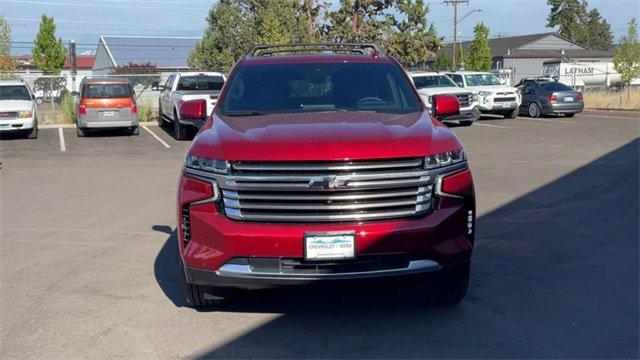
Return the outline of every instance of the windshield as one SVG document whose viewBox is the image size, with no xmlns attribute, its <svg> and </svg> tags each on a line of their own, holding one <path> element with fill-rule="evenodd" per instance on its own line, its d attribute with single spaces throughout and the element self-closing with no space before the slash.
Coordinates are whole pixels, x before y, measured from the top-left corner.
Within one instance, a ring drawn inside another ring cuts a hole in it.
<svg viewBox="0 0 640 360">
<path fill-rule="evenodd" d="M 476 86 L 497 85 L 501 85 L 500 81 L 495 75 L 491 74 L 472 74 L 470 75 L 465 75 L 467 86 Z"/>
<path fill-rule="evenodd" d="M 85 85 L 83 97 L 92 99 L 109 98 L 127 98 L 132 97 L 131 89 L 129 84 L 123 83 L 107 83 L 105 84 L 89 84 Z"/>
<path fill-rule="evenodd" d="M 224 84 L 224 79 L 220 76 L 216 76 L 198 75 L 196 76 L 185 76 L 181 77 L 177 86 L 177 91 L 204 90 L 211 90 L 218 91 L 222 88 Z"/>
<path fill-rule="evenodd" d="M 32 100 L 28 90 L 26 86 L 22 85 L 16 85 L 14 86 L 10 85 L 5 86 L 0 86 L 0 100 Z"/>
<path fill-rule="evenodd" d="M 412 76 L 416 88 L 420 89 L 424 88 L 445 87 L 458 87 L 448 76 L 444 75 L 430 75 L 428 76 Z"/>
<path fill-rule="evenodd" d="M 322 63 L 252 65 L 241 66 L 234 75 L 221 109 L 222 115 L 257 115 L 262 114 L 325 111 L 366 111 L 396 113 L 405 113 L 421 111 L 420 103 L 403 71 L 393 63 L 360 63 L 332 62 Z"/>
</svg>

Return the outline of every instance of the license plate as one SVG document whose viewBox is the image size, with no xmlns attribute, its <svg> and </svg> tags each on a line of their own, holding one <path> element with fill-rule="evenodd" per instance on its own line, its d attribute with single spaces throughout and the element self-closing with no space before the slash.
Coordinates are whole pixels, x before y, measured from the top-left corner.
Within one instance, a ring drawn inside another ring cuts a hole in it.
<svg viewBox="0 0 640 360">
<path fill-rule="evenodd" d="M 115 111 L 104 111 L 103 113 L 102 111 L 103 117 L 114 117 L 116 113 Z"/>
<path fill-rule="evenodd" d="M 565 96 L 564 99 L 565 102 L 574 102 L 574 97 L 569 97 Z"/>
<path fill-rule="evenodd" d="M 501 104 L 503 108 L 508 108 L 515 107 L 515 104 L 512 102 L 505 102 Z"/>
<path fill-rule="evenodd" d="M 350 259 L 355 257 L 355 233 L 307 233 L 304 237 L 304 254 L 306 260 L 325 260 Z"/>
</svg>

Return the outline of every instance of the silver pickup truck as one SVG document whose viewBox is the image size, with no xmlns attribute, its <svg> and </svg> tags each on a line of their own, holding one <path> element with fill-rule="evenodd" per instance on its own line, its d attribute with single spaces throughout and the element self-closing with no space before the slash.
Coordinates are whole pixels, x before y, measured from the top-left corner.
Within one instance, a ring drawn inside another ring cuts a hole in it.
<svg viewBox="0 0 640 360">
<path fill-rule="evenodd" d="M 169 122 L 173 124 L 174 136 L 177 140 L 186 140 L 189 128 L 200 128 L 204 122 L 200 119 L 184 119 L 180 117 L 180 107 L 183 102 L 191 100 L 205 99 L 207 104 L 207 115 L 210 116 L 219 94 L 226 79 L 222 73 L 214 72 L 183 72 L 171 74 L 167 79 L 163 86 L 156 82 L 152 85 L 152 89 L 161 91 L 159 99 L 158 114 L 158 122 L 161 127 L 165 122 Z"/>
</svg>

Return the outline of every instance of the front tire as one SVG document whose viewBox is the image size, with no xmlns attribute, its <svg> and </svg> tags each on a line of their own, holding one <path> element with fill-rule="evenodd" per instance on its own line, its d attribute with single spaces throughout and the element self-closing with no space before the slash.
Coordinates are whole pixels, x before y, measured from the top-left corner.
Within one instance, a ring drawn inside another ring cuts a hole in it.
<svg viewBox="0 0 640 360">
<path fill-rule="evenodd" d="M 532 118 L 537 118 L 541 116 L 541 112 L 540 108 L 537 103 L 533 102 L 529 104 L 528 111 L 528 115 Z"/>
<path fill-rule="evenodd" d="M 158 115 L 157 122 L 159 127 L 162 127 L 164 124 L 163 114 L 162 112 L 161 105 L 159 102 L 158 107 Z"/>
<path fill-rule="evenodd" d="M 180 124 L 177 112 L 174 112 L 174 117 L 173 121 L 174 129 L 174 138 L 177 140 L 186 140 L 187 136 L 187 130 L 185 126 L 181 124 Z"/>
<path fill-rule="evenodd" d="M 509 119 L 513 119 L 517 117 L 519 113 L 519 109 L 517 106 L 514 110 L 506 112 L 504 115 L 505 118 Z"/>
<path fill-rule="evenodd" d="M 464 121 L 459 121 L 459 124 L 462 126 L 471 126 L 473 123 L 473 121 L 469 120 L 462 120 Z"/>
<path fill-rule="evenodd" d="M 180 269 L 180 275 L 182 287 L 186 302 L 189 307 L 198 308 L 205 308 L 223 304 L 227 299 L 221 296 L 212 296 L 205 292 L 206 288 L 202 286 L 188 283 L 186 279 L 184 264 L 180 261 L 181 264 Z"/>
<path fill-rule="evenodd" d="M 565 114 L 565 116 L 570 118 L 575 116 L 575 113 L 569 113 Z"/>
<path fill-rule="evenodd" d="M 442 273 L 438 280 L 438 285 L 436 291 L 430 295 L 430 302 L 437 305 L 454 305 L 459 303 L 466 295 L 468 289 L 470 274 L 470 262 L 466 262 L 465 264 L 459 265 L 447 273 Z"/>
<path fill-rule="evenodd" d="M 38 126 L 37 119 L 34 123 L 34 127 L 27 133 L 27 139 L 37 139 L 38 131 Z"/>
</svg>

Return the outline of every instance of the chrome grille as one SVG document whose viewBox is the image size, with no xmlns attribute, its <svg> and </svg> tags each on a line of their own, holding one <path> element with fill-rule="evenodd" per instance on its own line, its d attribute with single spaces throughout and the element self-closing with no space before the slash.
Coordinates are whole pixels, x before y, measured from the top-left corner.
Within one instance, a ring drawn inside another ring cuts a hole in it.
<svg viewBox="0 0 640 360">
<path fill-rule="evenodd" d="M 430 211 L 433 186 L 429 175 L 422 167 L 421 158 L 376 161 L 310 162 L 279 163 L 275 162 L 233 162 L 231 168 L 231 174 L 219 180 L 226 215 L 232 219 L 252 221 L 312 222 L 338 222 L 376 220 L 412 216 Z"/>
<path fill-rule="evenodd" d="M 456 94 L 456 96 L 458 99 L 461 108 L 467 107 L 470 105 L 471 101 L 471 94 Z"/>
</svg>

